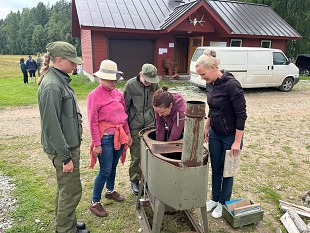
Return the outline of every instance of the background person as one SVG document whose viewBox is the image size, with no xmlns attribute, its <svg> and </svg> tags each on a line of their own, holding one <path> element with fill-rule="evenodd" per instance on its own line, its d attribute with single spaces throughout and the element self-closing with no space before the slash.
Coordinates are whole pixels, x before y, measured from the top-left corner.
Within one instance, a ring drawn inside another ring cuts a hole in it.
<svg viewBox="0 0 310 233">
<path fill-rule="evenodd" d="M 142 67 L 141 72 L 136 76 L 127 81 L 124 90 L 124 96 L 126 104 L 126 113 L 127 111 L 129 125 L 133 142 L 130 149 L 131 159 L 129 170 L 129 175 L 131 183 L 131 189 L 134 194 L 138 194 L 140 177 L 140 167 L 139 167 L 141 155 L 140 146 L 140 141 L 139 132 L 143 129 L 149 127 L 155 126 L 155 120 L 154 111 L 152 107 L 152 100 L 154 92 L 159 89 L 159 78 L 157 74 L 157 69 L 154 65 L 145 63 Z"/>
<path fill-rule="evenodd" d="M 212 217 L 217 218 L 222 217 L 222 206 L 231 198 L 233 183 L 233 177 L 223 178 L 223 173 L 226 150 L 231 150 L 233 156 L 238 156 L 242 147 L 242 140 L 245 123 L 247 117 L 246 112 L 246 103 L 243 91 L 240 84 L 231 73 L 219 70 L 219 61 L 216 57 L 215 51 L 206 51 L 196 60 L 196 71 L 199 76 L 207 82 L 207 102 L 209 106 L 209 111 L 204 131 L 204 137 L 206 142 L 208 142 L 211 161 L 212 173 L 212 198 L 206 204 L 208 212 L 215 208 L 212 213 Z"/>
<path fill-rule="evenodd" d="M 156 91 L 153 97 L 152 104 L 155 112 L 156 126 L 156 140 L 161 141 L 173 141 L 181 139 L 184 128 L 184 123 L 186 106 L 186 102 L 182 95 L 178 93 L 170 93 L 167 86 L 163 86 L 161 90 Z"/>
<path fill-rule="evenodd" d="M 57 189 L 55 201 L 56 228 L 56 232 L 61 233 L 87 233 L 88 231 L 77 226 L 77 222 L 75 210 L 81 198 L 82 188 L 80 177 L 80 150 L 82 131 L 82 116 L 78 107 L 74 90 L 70 87 L 69 83 L 71 80 L 68 74 L 78 65 L 83 61 L 77 57 L 76 47 L 66 42 L 57 41 L 47 44 L 47 50 L 48 54 L 45 58 L 45 65 L 41 78 L 39 82 L 38 99 L 41 121 L 41 143 L 45 152 L 55 168 L 57 181 Z"/>
<path fill-rule="evenodd" d="M 38 52 L 37 55 L 37 59 L 36 64 L 37 62 L 38 77 L 42 76 L 41 75 L 41 69 L 44 63 L 44 59 L 41 53 Z"/>
<path fill-rule="evenodd" d="M 24 58 L 21 58 L 20 61 L 20 68 L 23 74 L 23 78 L 24 84 L 27 84 L 28 82 L 28 75 L 25 63 L 24 62 Z"/>
<path fill-rule="evenodd" d="M 26 63 L 26 68 L 29 73 L 30 79 L 32 82 L 34 77 L 34 82 L 36 82 L 36 73 L 35 75 L 37 68 L 37 64 L 35 60 L 33 60 L 31 55 L 29 55 L 27 60 Z"/>
<path fill-rule="evenodd" d="M 106 185 L 106 190 L 105 197 L 118 202 L 124 201 L 124 199 L 118 192 L 114 191 L 116 172 L 117 165 L 126 144 L 130 147 L 132 143 L 130 132 L 127 120 L 126 108 L 123 94 L 115 87 L 117 82 L 122 77 L 122 73 L 117 70 L 117 64 L 110 60 L 104 60 L 101 62 L 100 69 L 93 75 L 99 79 L 100 85 L 88 94 L 87 101 L 87 108 L 90 132 L 92 143 L 92 153 L 98 157 L 100 168 L 99 172 L 94 181 L 92 200 L 90 207 L 90 211 L 97 216 L 102 217 L 109 215 L 103 207 L 101 203 L 101 197 L 104 186 Z M 92 162 L 91 167 L 95 164 Z"/>
</svg>

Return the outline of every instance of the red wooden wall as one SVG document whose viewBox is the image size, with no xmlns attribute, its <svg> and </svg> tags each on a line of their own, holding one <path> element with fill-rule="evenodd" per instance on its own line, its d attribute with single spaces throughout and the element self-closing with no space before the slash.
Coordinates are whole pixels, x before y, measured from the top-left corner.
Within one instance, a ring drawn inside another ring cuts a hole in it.
<svg viewBox="0 0 310 233">
<path fill-rule="evenodd" d="M 82 28 L 81 33 L 81 44 L 83 63 L 83 70 L 84 70 L 89 74 L 93 74 L 93 59 L 92 52 L 93 48 L 92 47 L 92 34 L 91 30 L 83 30 Z"/>
</svg>

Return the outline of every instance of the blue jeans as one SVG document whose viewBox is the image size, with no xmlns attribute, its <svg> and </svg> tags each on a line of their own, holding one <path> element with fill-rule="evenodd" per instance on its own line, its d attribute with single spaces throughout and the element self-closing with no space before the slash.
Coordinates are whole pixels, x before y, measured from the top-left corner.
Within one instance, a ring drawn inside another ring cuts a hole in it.
<svg viewBox="0 0 310 233">
<path fill-rule="evenodd" d="M 105 183 L 106 185 L 106 189 L 109 191 L 113 191 L 114 189 L 116 172 L 116 168 L 121 155 L 123 151 L 124 145 L 121 146 L 120 150 L 115 150 L 114 147 L 114 135 L 104 135 L 101 140 L 102 154 L 98 156 L 99 163 L 100 167 L 100 170 L 94 181 L 93 196 L 92 198 L 93 202 L 100 202 L 101 200 L 101 196 Z"/>
<path fill-rule="evenodd" d="M 212 174 L 212 200 L 216 202 L 220 202 L 221 204 L 225 204 L 225 201 L 229 201 L 232 193 L 233 181 L 233 177 L 229 177 L 225 178 L 223 176 L 224 163 L 225 159 L 226 150 L 230 150 L 235 138 L 235 135 L 217 135 L 211 128 L 209 131 L 209 149 L 211 162 Z M 242 148 L 242 142 L 241 145 Z"/>
</svg>

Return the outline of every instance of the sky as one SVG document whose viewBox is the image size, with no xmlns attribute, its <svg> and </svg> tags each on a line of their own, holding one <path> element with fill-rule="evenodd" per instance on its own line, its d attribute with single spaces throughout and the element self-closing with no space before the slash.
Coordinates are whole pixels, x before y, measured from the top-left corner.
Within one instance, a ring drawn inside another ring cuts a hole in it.
<svg viewBox="0 0 310 233">
<path fill-rule="evenodd" d="M 4 19 L 11 11 L 13 12 L 17 12 L 18 10 L 22 11 L 23 8 L 31 8 L 36 6 L 39 2 L 43 2 L 46 6 L 49 2 L 51 6 L 59 0 L 0 0 L 0 19 Z M 67 1 L 69 0 L 65 0 Z"/>
</svg>

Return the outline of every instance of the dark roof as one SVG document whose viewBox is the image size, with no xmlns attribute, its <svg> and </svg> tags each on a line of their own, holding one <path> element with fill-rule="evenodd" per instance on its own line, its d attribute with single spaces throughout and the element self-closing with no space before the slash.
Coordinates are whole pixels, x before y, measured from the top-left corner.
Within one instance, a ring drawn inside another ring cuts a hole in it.
<svg viewBox="0 0 310 233">
<path fill-rule="evenodd" d="M 152 30 L 156 30 L 162 22 L 166 16 L 182 3 L 171 0 L 75 0 L 79 22 L 81 26 L 105 27 L 112 28 L 139 29 Z M 185 0 L 182 2 L 189 2 L 189 0 Z"/>
<path fill-rule="evenodd" d="M 201 1 L 191 1 L 193 2 L 186 3 L 176 7 L 169 15 L 160 26 L 161 29 L 165 29 L 172 25 L 174 23 L 179 19 L 186 13 L 190 11 L 195 5 Z"/>
<path fill-rule="evenodd" d="M 213 1 L 208 1 L 209 4 L 214 10 L 223 20 L 232 31 L 231 34 L 246 35 L 244 34 L 251 35 L 273 36 L 288 37 L 301 37 L 299 33 L 295 30 L 283 19 L 276 13 L 270 8 L 266 5 L 256 4 L 250 3 L 246 3 L 231 1 L 215 1 L 211 0 Z"/>
<path fill-rule="evenodd" d="M 81 26 L 130 29 L 155 30 L 166 29 L 171 26 L 185 14 L 201 1 L 208 5 L 231 30 L 231 35 L 252 35 L 265 36 L 292 37 L 297 38 L 302 36 L 295 30 L 284 20 L 268 6 L 259 4 L 237 2 L 233 1 L 201 0 L 185 0 L 181 1 L 169 0 L 73 0 L 76 4 L 78 19 Z"/>
</svg>

